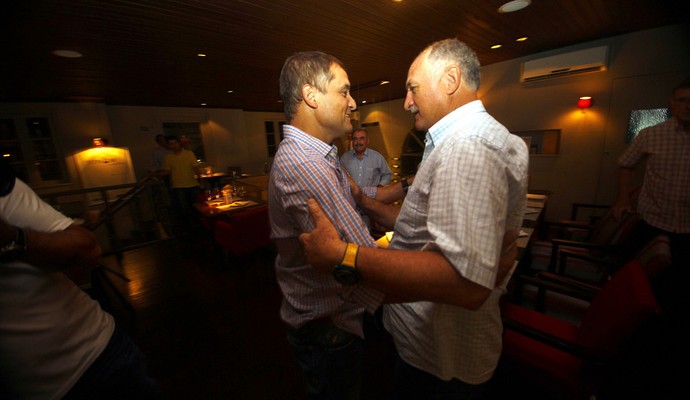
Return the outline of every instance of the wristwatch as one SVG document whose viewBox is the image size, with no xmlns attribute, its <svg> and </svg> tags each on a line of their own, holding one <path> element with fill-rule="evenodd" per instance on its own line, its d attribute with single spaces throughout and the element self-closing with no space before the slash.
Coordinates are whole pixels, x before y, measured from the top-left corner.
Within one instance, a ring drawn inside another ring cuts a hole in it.
<svg viewBox="0 0 690 400">
<path fill-rule="evenodd" d="M 11 261 L 16 259 L 24 253 L 26 249 L 26 238 L 24 230 L 20 228 L 15 226 L 14 229 L 14 237 L 12 241 L 5 245 L 0 248 L 0 261 Z"/>
<path fill-rule="evenodd" d="M 407 192 L 410 186 L 408 181 L 407 178 L 401 180 L 402 190 L 405 192 Z"/>
<path fill-rule="evenodd" d="M 349 286 L 358 283 L 360 279 L 359 271 L 356 268 L 356 259 L 358 254 L 359 246 L 353 243 L 348 243 L 345 253 L 342 260 L 339 265 L 334 266 L 333 271 L 333 276 L 338 283 Z"/>
</svg>

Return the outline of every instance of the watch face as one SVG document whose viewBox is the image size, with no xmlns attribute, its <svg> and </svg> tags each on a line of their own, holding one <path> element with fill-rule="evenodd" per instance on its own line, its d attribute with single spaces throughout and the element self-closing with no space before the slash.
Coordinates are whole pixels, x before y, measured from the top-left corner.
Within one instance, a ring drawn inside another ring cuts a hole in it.
<svg viewBox="0 0 690 400">
<path fill-rule="evenodd" d="M 333 270 L 333 275 L 336 281 L 344 285 L 353 285 L 359 282 L 359 272 L 354 268 L 342 265 L 336 265 Z"/>
</svg>

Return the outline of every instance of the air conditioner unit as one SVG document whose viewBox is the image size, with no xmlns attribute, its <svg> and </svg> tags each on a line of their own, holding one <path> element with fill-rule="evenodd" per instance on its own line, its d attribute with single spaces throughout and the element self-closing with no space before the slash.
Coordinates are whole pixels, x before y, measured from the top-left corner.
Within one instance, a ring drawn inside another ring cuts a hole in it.
<svg viewBox="0 0 690 400">
<path fill-rule="evenodd" d="M 591 48 L 533 60 L 524 62 L 522 66 L 520 81 L 523 83 L 545 79 L 572 75 L 593 72 L 605 71 L 607 68 L 608 46 L 601 46 L 599 47 Z"/>
</svg>

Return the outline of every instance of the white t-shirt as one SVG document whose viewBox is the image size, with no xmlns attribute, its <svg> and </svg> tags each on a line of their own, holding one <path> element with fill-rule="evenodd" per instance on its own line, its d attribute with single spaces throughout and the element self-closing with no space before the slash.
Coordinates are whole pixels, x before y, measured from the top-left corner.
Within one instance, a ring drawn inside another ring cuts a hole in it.
<svg viewBox="0 0 690 400">
<path fill-rule="evenodd" d="M 97 302 L 93 300 L 62 273 L 41 270 L 23 262 L 0 263 L 0 374 L 0 388 L 11 390 L 8 397 L 26 399 L 59 399 L 67 393 L 105 348 L 114 330 L 114 322 L 112 316 L 102 310 Z M 0 198 L 0 217 L 12 225 L 47 232 L 64 230 L 74 222 L 44 202 L 18 178 L 14 190 L 7 196 Z M 4 398 L 6 394 L 0 391 L 0 398 Z"/>
</svg>

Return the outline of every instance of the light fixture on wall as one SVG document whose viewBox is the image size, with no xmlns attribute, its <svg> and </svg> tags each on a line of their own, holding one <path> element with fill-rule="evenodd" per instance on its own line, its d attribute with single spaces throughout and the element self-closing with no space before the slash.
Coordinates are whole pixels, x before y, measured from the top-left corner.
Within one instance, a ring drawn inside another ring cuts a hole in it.
<svg viewBox="0 0 690 400">
<path fill-rule="evenodd" d="M 578 108 L 579 108 L 584 111 L 586 109 L 591 107 L 592 103 L 592 97 L 590 96 L 582 96 L 584 97 L 580 97 L 577 104 Z"/>
<path fill-rule="evenodd" d="M 103 139 L 99 137 L 96 137 L 92 139 L 92 146 L 95 147 L 104 147 L 105 145 L 105 143 Z"/>
</svg>

